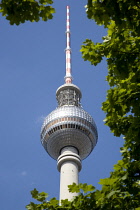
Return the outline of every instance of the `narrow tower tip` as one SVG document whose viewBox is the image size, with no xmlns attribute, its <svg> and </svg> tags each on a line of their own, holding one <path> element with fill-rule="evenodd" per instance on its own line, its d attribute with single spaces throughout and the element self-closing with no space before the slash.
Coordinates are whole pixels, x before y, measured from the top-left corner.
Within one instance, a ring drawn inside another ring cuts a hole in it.
<svg viewBox="0 0 140 210">
<path fill-rule="evenodd" d="M 72 83 L 71 67 L 71 55 L 70 40 L 70 8 L 69 6 L 65 7 L 67 8 L 67 12 L 66 27 L 66 71 L 65 82 L 66 84 L 71 83 Z"/>
</svg>

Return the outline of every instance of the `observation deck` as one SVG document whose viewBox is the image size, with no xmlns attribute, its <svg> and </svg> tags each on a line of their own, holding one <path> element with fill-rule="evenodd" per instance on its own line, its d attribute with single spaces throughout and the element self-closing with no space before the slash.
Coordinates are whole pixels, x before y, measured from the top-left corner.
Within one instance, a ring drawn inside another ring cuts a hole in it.
<svg viewBox="0 0 140 210">
<path fill-rule="evenodd" d="M 64 84 L 58 88 L 56 92 L 56 96 L 58 103 L 58 107 L 47 116 L 42 126 L 41 133 L 41 142 L 45 149 L 51 157 L 57 160 L 60 154 L 62 149 L 68 146 L 71 146 L 76 148 L 82 161 L 84 159 L 91 153 L 97 142 L 98 135 L 97 132 L 97 128 L 93 119 L 81 106 L 80 100 L 82 96 L 80 89 L 76 85 L 70 84 Z"/>
</svg>

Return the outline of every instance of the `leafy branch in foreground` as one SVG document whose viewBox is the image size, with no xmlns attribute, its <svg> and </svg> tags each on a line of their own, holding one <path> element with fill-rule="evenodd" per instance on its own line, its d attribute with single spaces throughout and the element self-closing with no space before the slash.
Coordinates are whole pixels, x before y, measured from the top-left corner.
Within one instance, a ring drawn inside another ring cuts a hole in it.
<svg viewBox="0 0 140 210">
<path fill-rule="evenodd" d="M 13 25 L 13 24 L 20 25 L 18 24 L 23 23 L 26 21 L 37 22 L 41 19 L 44 21 L 46 21 L 53 18 L 53 14 L 55 11 L 55 9 L 51 6 L 49 5 L 53 4 L 53 1 L 51 0 L 1 0 L 0 5 L 0 11 L 2 14 L 2 16 L 5 16 L 8 21 L 9 19 L 10 24 Z"/>
<path fill-rule="evenodd" d="M 107 99 L 103 104 L 102 108 L 106 114 L 105 124 L 109 126 L 111 131 L 116 136 L 123 136 L 124 140 L 124 145 L 121 149 L 122 159 L 114 166 L 114 170 L 111 174 L 109 178 L 105 179 L 100 182 L 103 186 L 101 192 L 106 191 L 107 190 L 109 197 L 114 198 L 109 201 L 114 207 L 109 206 L 109 209 L 136 209 L 140 208 L 140 158 L 139 153 L 140 143 L 139 139 L 140 135 L 140 57 L 140 1 L 127 0 L 88 0 L 87 13 L 88 17 L 95 20 L 97 24 L 101 25 L 103 24 L 105 28 L 108 28 L 108 32 L 106 36 L 103 37 L 103 43 L 95 43 L 91 40 L 87 39 L 81 49 L 84 60 L 88 60 L 93 65 L 97 65 L 105 57 L 106 57 L 108 68 L 107 80 L 110 86 L 110 88 L 107 93 Z M 105 195 L 105 200 L 103 200 L 104 206 L 108 201 Z"/>
</svg>

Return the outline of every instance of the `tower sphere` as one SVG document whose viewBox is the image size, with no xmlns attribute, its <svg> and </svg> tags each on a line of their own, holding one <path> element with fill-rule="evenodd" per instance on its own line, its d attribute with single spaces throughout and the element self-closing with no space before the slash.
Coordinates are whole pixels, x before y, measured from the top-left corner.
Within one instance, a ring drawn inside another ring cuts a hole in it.
<svg viewBox="0 0 140 210">
<path fill-rule="evenodd" d="M 97 142 L 97 129 L 95 123 L 93 119 L 87 112 L 82 109 L 80 102 L 81 96 L 81 92 L 79 88 L 75 85 L 71 84 L 64 84 L 58 88 L 56 92 L 56 96 L 58 103 L 58 107 L 47 116 L 44 121 L 41 131 L 41 142 L 45 149 L 52 158 L 57 159 L 61 153 L 61 151 L 64 147 L 71 146 L 76 148 L 82 161 L 84 159 L 91 153 Z"/>
</svg>

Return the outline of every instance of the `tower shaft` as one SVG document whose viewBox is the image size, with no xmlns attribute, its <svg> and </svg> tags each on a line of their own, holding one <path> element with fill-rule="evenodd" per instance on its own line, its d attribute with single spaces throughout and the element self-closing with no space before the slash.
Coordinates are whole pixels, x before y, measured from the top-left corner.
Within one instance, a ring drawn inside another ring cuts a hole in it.
<svg viewBox="0 0 140 210">
<path fill-rule="evenodd" d="M 78 193 L 73 193 L 69 192 L 68 187 L 68 185 L 70 185 L 74 183 L 77 184 L 79 183 L 79 171 L 80 171 L 82 166 L 81 163 L 80 157 L 76 148 L 70 146 L 62 149 L 61 154 L 58 158 L 57 166 L 59 171 L 60 171 L 60 202 L 65 199 L 72 200 L 76 195 L 77 197 Z"/>
</svg>

